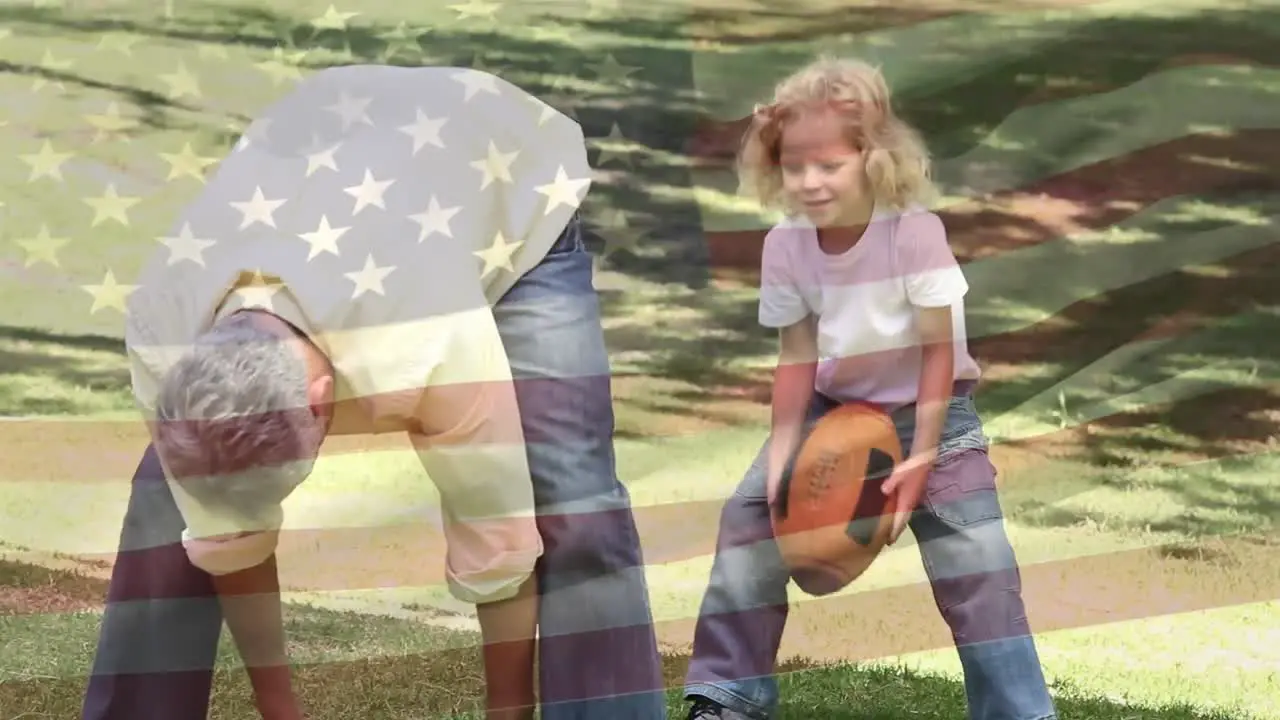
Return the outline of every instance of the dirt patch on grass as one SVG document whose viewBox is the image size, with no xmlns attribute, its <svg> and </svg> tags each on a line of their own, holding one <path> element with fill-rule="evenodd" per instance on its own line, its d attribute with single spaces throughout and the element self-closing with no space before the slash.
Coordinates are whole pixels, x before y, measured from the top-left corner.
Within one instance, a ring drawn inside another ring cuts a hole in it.
<svg viewBox="0 0 1280 720">
<path fill-rule="evenodd" d="M 0 616 L 26 615 L 85 611 L 100 608 L 106 596 L 107 582 L 102 579 L 60 569 L 22 562 L 0 559 Z M 50 558 L 49 563 L 57 562 Z"/>
</svg>

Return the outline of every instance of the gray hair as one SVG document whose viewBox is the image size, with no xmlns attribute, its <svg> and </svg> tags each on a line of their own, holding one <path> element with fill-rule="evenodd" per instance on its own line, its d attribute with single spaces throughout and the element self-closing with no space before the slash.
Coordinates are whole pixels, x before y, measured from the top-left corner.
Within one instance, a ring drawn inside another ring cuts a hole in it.
<svg viewBox="0 0 1280 720">
<path fill-rule="evenodd" d="M 157 449 L 182 488 L 201 504 L 222 507 L 250 517 L 279 505 L 310 472 L 319 443 L 318 425 L 308 405 L 306 364 L 285 340 L 255 324 L 251 313 L 238 313 L 218 323 L 195 341 L 194 347 L 167 372 L 157 397 Z"/>
</svg>

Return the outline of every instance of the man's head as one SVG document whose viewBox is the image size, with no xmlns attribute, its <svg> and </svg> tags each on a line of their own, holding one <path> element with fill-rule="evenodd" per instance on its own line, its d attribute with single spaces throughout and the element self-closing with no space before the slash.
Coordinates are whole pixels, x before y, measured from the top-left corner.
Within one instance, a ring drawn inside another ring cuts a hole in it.
<svg viewBox="0 0 1280 720">
<path fill-rule="evenodd" d="M 165 464 L 184 490 L 201 504 L 253 516 L 280 504 L 310 472 L 332 418 L 334 376 L 332 368 L 319 349 L 281 318 L 261 311 L 242 311 L 225 318 L 197 339 L 192 349 L 168 372 L 158 394 L 156 405 L 156 448 Z"/>
</svg>

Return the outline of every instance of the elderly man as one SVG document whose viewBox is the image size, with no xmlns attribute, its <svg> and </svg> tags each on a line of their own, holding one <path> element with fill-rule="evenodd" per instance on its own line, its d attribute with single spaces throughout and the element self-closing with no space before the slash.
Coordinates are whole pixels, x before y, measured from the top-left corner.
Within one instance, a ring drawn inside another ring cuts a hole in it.
<svg viewBox="0 0 1280 720">
<path fill-rule="evenodd" d="M 476 604 L 482 631 L 489 717 L 532 717 L 535 653 L 540 659 L 540 702 L 546 719 L 653 720 L 664 716 L 661 675 L 640 550 L 628 494 L 615 477 L 609 366 L 577 209 L 591 177 L 579 125 L 499 77 L 465 69 L 348 66 L 314 73 L 255 122 L 179 220 L 165 250 L 144 271 L 128 305 L 127 340 L 135 392 L 154 439 L 136 472 L 83 716 L 85 720 L 205 719 L 218 638 L 224 618 L 246 664 L 261 715 L 268 720 L 302 717 L 285 652 L 275 551 L 286 497 L 308 476 L 325 437 L 337 433 L 406 432 L 442 498 L 447 550 L 445 578 L 454 597 Z"/>
</svg>

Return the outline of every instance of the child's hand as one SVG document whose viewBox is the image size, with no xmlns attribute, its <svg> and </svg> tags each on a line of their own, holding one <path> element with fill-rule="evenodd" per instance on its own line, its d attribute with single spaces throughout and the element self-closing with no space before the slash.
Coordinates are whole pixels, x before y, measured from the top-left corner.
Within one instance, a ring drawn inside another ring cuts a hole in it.
<svg viewBox="0 0 1280 720">
<path fill-rule="evenodd" d="M 780 469 L 776 471 L 771 469 L 768 473 L 766 481 L 766 494 L 768 503 L 771 507 L 777 504 L 778 500 L 778 494 L 781 484 L 783 471 Z"/>
<path fill-rule="evenodd" d="M 891 505 L 894 509 L 894 518 L 887 544 L 893 545 L 906 527 L 913 511 L 919 503 L 924 491 L 929 476 L 931 464 L 930 457 L 912 456 L 897 466 L 889 478 L 882 486 L 882 492 L 888 497 L 892 498 Z"/>
</svg>

